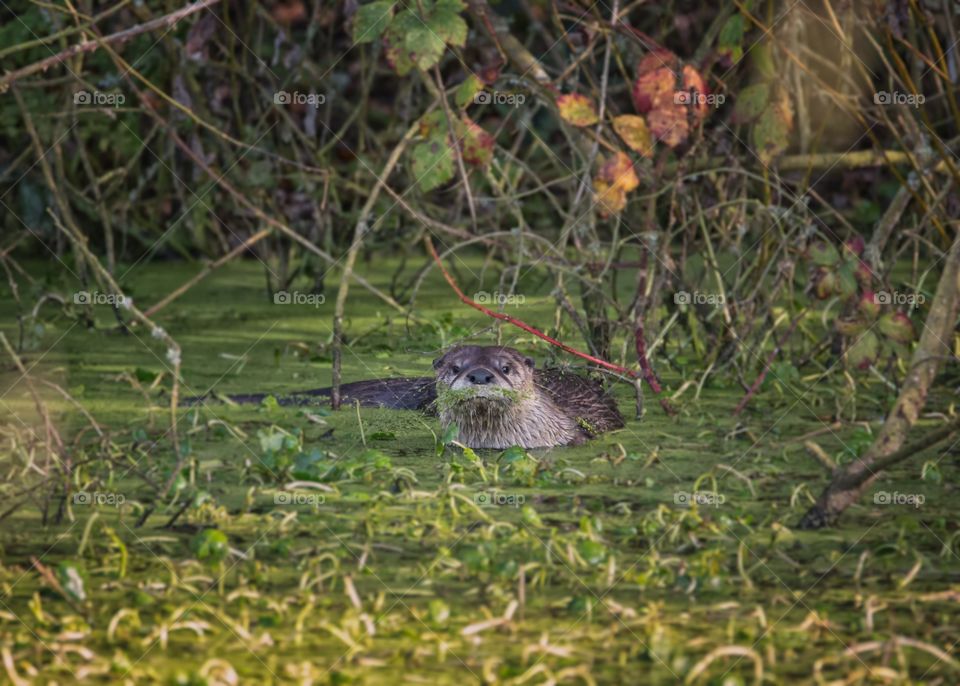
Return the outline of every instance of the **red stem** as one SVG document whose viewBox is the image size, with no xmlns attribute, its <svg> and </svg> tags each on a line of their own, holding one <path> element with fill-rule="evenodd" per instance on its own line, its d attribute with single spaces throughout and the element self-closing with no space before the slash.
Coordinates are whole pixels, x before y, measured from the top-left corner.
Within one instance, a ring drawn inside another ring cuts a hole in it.
<svg viewBox="0 0 960 686">
<path fill-rule="evenodd" d="M 636 379 L 641 376 L 632 370 L 614 364 L 575 349 L 547 335 L 522 321 L 505 314 L 493 311 L 476 302 L 464 294 L 442 263 L 429 236 L 425 236 L 425 242 L 428 250 L 447 282 L 462 302 L 496 319 L 507 322 L 532 334 L 567 352 L 600 366 L 617 372 Z M 643 378 L 654 393 L 659 395 L 662 390 L 649 364 L 646 354 L 642 319 L 638 317 L 635 333 L 637 355 Z M 677 414 L 666 398 L 660 398 L 660 405 L 669 416 Z"/>
<path fill-rule="evenodd" d="M 476 309 L 493 318 L 504 321 L 532 334 L 569 353 L 591 362 L 599 366 L 609 369 L 633 378 L 638 378 L 638 374 L 631 370 L 603 360 L 573 348 L 551 337 L 522 321 L 505 314 L 493 311 L 476 302 L 464 294 L 442 263 L 429 236 L 425 236 L 425 241 L 428 251 L 441 271 L 445 279 L 462 302 Z M 655 392 L 660 392 L 657 388 Z"/>
</svg>

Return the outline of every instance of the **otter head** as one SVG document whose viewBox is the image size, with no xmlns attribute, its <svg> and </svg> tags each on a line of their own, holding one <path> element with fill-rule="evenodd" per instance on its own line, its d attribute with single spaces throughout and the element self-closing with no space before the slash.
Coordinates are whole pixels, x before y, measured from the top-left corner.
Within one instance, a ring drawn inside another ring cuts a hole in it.
<svg viewBox="0 0 960 686">
<path fill-rule="evenodd" d="M 438 394 L 449 404 L 471 403 L 475 401 L 494 401 L 513 403 L 533 392 L 534 361 L 512 348 L 495 346 L 474 346 L 470 345 L 454 347 L 432 363 L 437 375 Z"/>
</svg>

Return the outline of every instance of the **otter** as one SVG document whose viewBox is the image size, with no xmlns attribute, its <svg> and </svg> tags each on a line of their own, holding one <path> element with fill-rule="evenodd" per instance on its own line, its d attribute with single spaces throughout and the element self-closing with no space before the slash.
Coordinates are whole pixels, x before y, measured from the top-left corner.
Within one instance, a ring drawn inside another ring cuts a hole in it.
<svg viewBox="0 0 960 686">
<path fill-rule="evenodd" d="M 444 430 L 455 425 L 459 430 L 459 441 L 470 448 L 504 449 L 515 445 L 529 449 L 581 444 L 603 432 L 624 427 L 624 421 L 614 398 L 607 394 L 600 383 L 576 374 L 556 369 L 536 369 L 534 360 L 509 347 L 466 345 L 453 347 L 433 362 L 436 377 L 394 378 L 347 383 L 341 386 L 342 402 L 396 409 L 416 410 L 438 414 Z M 302 405 L 312 403 L 315 396 L 330 396 L 330 388 L 297 392 L 277 400 L 281 405 Z M 229 396 L 232 401 L 243 403 L 259 403 L 267 394 Z"/>
</svg>

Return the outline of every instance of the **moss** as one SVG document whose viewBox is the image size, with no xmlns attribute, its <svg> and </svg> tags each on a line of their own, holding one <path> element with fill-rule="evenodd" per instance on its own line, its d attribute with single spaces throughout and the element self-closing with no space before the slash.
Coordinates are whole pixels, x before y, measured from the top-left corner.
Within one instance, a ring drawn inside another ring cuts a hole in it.
<svg viewBox="0 0 960 686">
<path fill-rule="evenodd" d="M 438 386 L 437 405 L 438 409 L 442 411 L 447 410 L 464 402 L 476 399 L 485 399 L 493 401 L 502 400 L 515 404 L 530 396 L 519 391 L 498 386 L 488 386 L 482 392 L 472 388 L 452 389 L 448 387 Z"/>
<path fill-rule="evenodd" d="M 519 476 L 492 455 L 437 454 L 438 421 L 409 412 L 351 407 L 322 417 L 311 408 L 214 405 L 182 414 L 181 433 L 191 457 L 180 494 L 160 503 L 140 474 L 156 483 L 168 479 L 173 460 L 164 407 L 169 373 L 152 390 L 146 375 L 166 371 L 150 339 L 106 333 L 114 315 L 97 308 L 98 332 L 47 313 L 31 373 L 66 385 L 110 434 L 103 447 L 87 433 L 74 487 L 125 495 L 124 505 L 70 506 L 75 519 L 44 524 L 39 507 L 30 504 L 0 522 L 0 647 L 9 648 L 23 677 L 28 663 L 38 670 L 36 681 L 71 681 L 67 668 L 93 683 L 131 682 L 168 684 L 178 673 L 197 674 L 213 656 L 231 663 L 243 683 L 294 682 L 312 673 L 315 682 L 396 683 L 397 674 L 436 684 L 463 684 L 465 668 L 507 681 L 540 664 L 554 674 L 579 669 L 599 683 L 623 683 L 623 673 L 644 674 L 644 683 L 673 684 L 713 649 L 757 644 L 769 683 L 806 683 L 822 658 L 825 680 L 841 680 L 863 666 L 842 647 L 903 636 L 947 649 L 960 637 L 959 622 L 946 601 L 956 589 L 955 502 L 947 488 L 960 480 L 956 459 L 939 461 L 939 481 L 917 479 L 919 460 L 892 472 L 881 486 L 888 492 L 925 494 L 923 508 L 858 506 L 831 532 L 790 532 L 824 477 L 793 438 L 824 427 L 804 405 L 831 407 L 844 382 L 819 381 L 803 404 L 764 390 L 740 418 L 730 416 L 741 392 L 707 384 L 696 403 L 688 400 L 675 420 L 651 407 L 645 418 L 581 446 L 539 452 L 536 473 Z M 183 345 L 185 392 L 289 391 L 328 384 L 327 320 L 312 307 L 275 306 L 266 301 L 257 264 L 227 265 L 163 312 L 157 321 Z M 357 340 L 345 360 L 347 381 L 381 375 L 428 375 L 430 351 L 443 346 L 450 330 L 474 329 L 479 317 L 465 310 L 445 319 L 449 293 L 442 279 L 430 278 L 418 295 L 424 317 L 436 311 L 437 330 L 384 321 L 378 304 L 362 296 L 352 305 L 349 332 Z M 372 447 L 391 458 L 381 469 L 356 470 L 319 490 L 250 467 L 265 456 L 256 434 L 272 425 L 303 434 L 301 463 L 349 464 Z M 869 666 L 903 671 L 902 681 L 956 683 L 953 666 L 908 647 L 909 664 L 885 663 L 887 653 L 860 655 Z M 6 416 L 0 456 L 7 494 L 20 492 L 29 473 L 17 460 L 16 445 L 31 445 L 22 425 Z M 241 554 L 225 560 L 223 586 L 189 546 L 199 530 L 215 526 Z M 30 568 L 34 556 L 55 574 L 62 564 L 82 566 L 89 605 L 75 606 Z M 137 268 L 135 297 L 167 293 L 197 269 L 177 264 Z M 676 500 L 704 474 L 714 474 L 723 504 L 693 508 Z M 69 446 L 85 421 L 55 393 L 43 392 Z M 19 384 L 0 406 L 44 434 L 30 397 Z M 553 310 L 549 294 L 527 290 L 524 319 L 549 327 Z M 708 677 L 753 683 L 753 664 L 733 659 L 712 666 Z M 845 455 L 858 427 L 849 426 L 816 437 L 828 454 Z M 523 569 L 525 603 L 506 626 L 464 634 L 464 629 L 508 614 L 517 596 Z M 15 341 L 16 314 L 10 297 L 0 297 L 0 326 Z M 388 289 L 391 270 L 380 265 L 364 275 Z M 885 608 L 868 628 L 860 597 Z M 66 631 L 87 653 L 60 651 Z M 684 381 L 664 364 L 664 384 L 675 389 Z M 2 365 L 2 389 L 17 380 L 9 365 Z M 154 409 L 122 374 L 138 378 Z M 631 388 L 617 388 L 623 408 L 632 401 Z M 28 650 L 38 639 L 58 651 Z M 542 650 L 543 636 L 564 652 Z M 809 621 L 812 609 L 830 627 Z M 372 637 L 363 614 L 377 622 Z M 154 511 L 139 527 L 144 506 Z M 186 505 L 173 527 L 164 525 Z"/>
</svg>

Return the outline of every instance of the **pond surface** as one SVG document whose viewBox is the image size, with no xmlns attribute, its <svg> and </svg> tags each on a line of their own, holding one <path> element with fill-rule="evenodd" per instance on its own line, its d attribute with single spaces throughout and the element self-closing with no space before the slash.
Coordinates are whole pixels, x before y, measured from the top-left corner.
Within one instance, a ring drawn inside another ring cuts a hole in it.
<svg viewBox="0 0 960 686">
<path fill-rule="evenodd" d="M 94 305 L 95 327 L 48 304 L 19 332 L 14 301 L 3 292 L 1 328 L 13 345 L 23 341 L 24 363 L 74 459 L 69 502 L 34 497 L 0 521 L 0 647 L 5 667 L 0 682 L 47 683 L 677 683 L 959 683 L 960 552 L 956 505 L 957 451 L 934 450 L 899 467 L 833 530 L 803 533 L 792 529 L 828 476 L 802 445 L 810 437 L 841 463 L 868 442 L 892 396 L 883 384 L 858 378 L 856 396 L 842 377 L 816 383 L 816 372 L 789 385 L 767 384 L 739 419 L 731 415 L 744 390 L 713 379 L 697 389 L 702 373 L 691 352 L 666 342 L 673 364 L 653 359 L 670 394 L 692 380 L 676 400 L 679 415 L 667 418 L 648 392 L 645 417 L 636 420 L 632 388 L 615 387 L 628 427 L 576 448 L 465 452 L 443 444 L 437 419 L 410 412 L 348 408 L 208 405 L 180 413 L 179 433 L 190 459 L 164 502 L 156 499 L 175 462 L 169 431 L 170 364 L 160 343 L 141 327 L 120 333 L 110 306 Z M 292 391 L 329 385 L 333 283 L 324 303 L 274 304 L 266 295 L 260 266 L 241 263 L 216 272 L 154 318 L 182 347 L 183 394 Z M 430 374 L 430 361 L 451 342 L 495 343 L 499 332 L 482 314 L 462 307 L 433 273 L 418 292 L 417 319 L 407 319 L 354 285 L 346 312 L 345 380 Z M 4 354 L 1 392 L 3 494 L 11 506 L 38 477 L 31 464 L 29 432 L 44 436 L 43 423 L 22 377 Z M 134 269 L 132 297 L 144 308 L 196 273 L 196 265 L 153 265 Z M 554 322 L 549 285 L 531 277 L 511 314 L 546 329 Z M 545 362 L 548 348 L 518 329 L 502 327 L 500 340 Z M 100 440 L 77 409 L 42 380 L 58 383 L 89 411 L 105 435 Z M 358 271 L 388 291 L 391 269 L 367 264 Z M 74 287 L 40 281 L 29 302 L 45 289 L 72 297 Z M 830 423 L 838 407 L 849 417 L 854 403 L 858 422 Z M 576 332 L 562 331 L 561 338 L 580 346 Z M 932 410 L 944 409 L 949 399 L 934 397 Z"/>
</svg>

